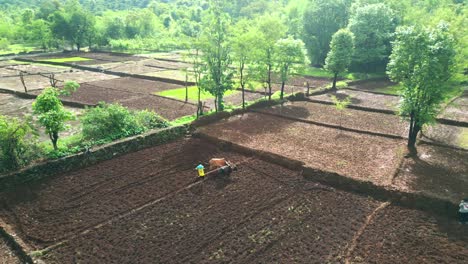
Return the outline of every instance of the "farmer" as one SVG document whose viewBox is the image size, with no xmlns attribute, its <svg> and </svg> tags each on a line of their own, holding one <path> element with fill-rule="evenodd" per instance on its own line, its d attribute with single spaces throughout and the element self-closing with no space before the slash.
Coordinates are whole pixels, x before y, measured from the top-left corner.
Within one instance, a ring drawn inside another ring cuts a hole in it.
<svg viewBox="0 0 468 264">
<path fill-rule="evenodd" d="M 468 198 L 464 198 L 460 203 L 459 208 L 459 219 L 461 224 L 465 224 L 468 223 Z"/>
<path fill-rule="evenodd" d="M 204 167 L 202 164 L 199 164 L 196 168 L 196 169 L 198 172 L 199 177 L 200 179 L 204 177 L 205 176 Z"/>
</svg>

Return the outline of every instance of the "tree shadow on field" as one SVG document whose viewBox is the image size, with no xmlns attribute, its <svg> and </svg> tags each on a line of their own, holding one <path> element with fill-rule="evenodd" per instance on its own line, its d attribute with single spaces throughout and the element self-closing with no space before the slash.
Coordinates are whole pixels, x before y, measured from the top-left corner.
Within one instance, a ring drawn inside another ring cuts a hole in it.
<svg viewBox="0 0 468 264">
<path fill-rule="evenodd" d="M 443 147 L 431 147 L 431 151 L 426 151 L 425 153 L 421 153 L 418 157 L 411 158 L 411 164 L 409 168 L 414 177 L 408 184 L 411 190 L 427 192 L 443 197 L 452 201 L 457 202 L 466 197 L 468 197 L 468 162 L 468 153 L 463 151 L 456 150 Z M 422 155 L 428 155 L 427 159 L 421 158 Z"/>
<path fill-rule="evenodd" d="M 343 92 L 337 91 L 339 92 L 333 93 L 328 93 L 327 95 L 330 99 L 331 101 L 332 96 L 335 96 L 338 100 L 342 101 L 347 99 L 348 97 L 350 100 L 351 104 L 355 104 L 358 105 L 362 103 L 362 100 L 355 97 L 351 95 L 347 94 Z"/>
<path fill-rule="evenodd" d="M 306 108 L 302 106 L 294 105 L 294 102 L 293 102 L 289 104 L 276 106 L 272 107 L 272 111 L 277 114 L 283 115 L 295 118 L 299 118 L 301 119 L 309 117 L 311 115 L 310 111 Z"/>
</svg>

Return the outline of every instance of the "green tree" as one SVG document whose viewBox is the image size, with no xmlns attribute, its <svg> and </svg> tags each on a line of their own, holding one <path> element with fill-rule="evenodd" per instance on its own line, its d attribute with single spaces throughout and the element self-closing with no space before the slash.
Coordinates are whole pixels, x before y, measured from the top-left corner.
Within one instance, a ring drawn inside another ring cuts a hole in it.
<svg viewBox="0 0 468 264">
<path fill-rule="evenodd" d="M 415 145 L 418 133 L 424 125 L 433 123 L 439 111 L 441 103 L 450 95 L 449 81 L 454 71 L 455 53 L 453 37 L 448 32 L 448 25 L 442 21 L 436 28 L 402 27 L 397 30 L 396 39 L 393 44 L 393 49 L 388 66 L 388 74 L 391 80 L 400 83 L 402 87 L 400 92 L 402 101 L 400 107 L 400 115 L 408 119 L 410 123 L 409 128 L 408 147 L 412 154 L 416 153 Z"/>
<path fill-rule="evenodd" d="M 242 105 L 245 110 L 245 87 L 247 83 L 251 80 L 252 75 L 247 68 L 251 66 L 257 54 L 256 49 L 258 48 L 256 44 L 259 33 L 251 24 L 251 20 L 241 20 L 237 23 L 236 23 L 233 29 L 233 34 L 231 38 L 231 43 L 234 60 L 236 64 L 238 78 L 242 91 Z"/>
<path fill-rule="evenodd" d="M 329 50 L 329 44 L 333 34 L 341 28 L 345 27 L 348 20 L 351 0 L 314 0 L 309 3 L 304 13 L 303 26 L 303 38 L 312 64 L 317 65 L 323 65 L 327 54 Z"/>
<path fill-rule="evenodd" d="M 375 4 L 360 6 L 355 9 L 352 13 L 349 21 L 348 28 L 355 36 L 355 52 L 353 58 L 353 63 L 356 68 L 370 73 L 371 69 L 383 70 L 391 52 L 391 40 L 397 24 L 396 16 L 391 8 L 384 4 L 380 3 L 381 4 Z"/>
<path fill-rule="evenodd" d="M 30 120 L 21 121 L 15 118 L 11 118 L 0 115 L 0 172 L 13 170 L 25 165 L 37 154 L 34 147 L 36 135 L 32 126 Z"/>
<path fill-rule="evenodd" d="M 277 67 L 278 72 L 280 73 L 281 79 L 281 88 L 280 99 L 283 99 L 284 93 L 284 87 L 286 82 L 291 74 L 299 73 L 302 68 L 308 63 L 307 54 L 304 44 L 301 40 L 294 39 L 291 37 L 287 38 L 278 40 L 275 45 L 275 60 Z"/>
<path fill-rule="evenodd" d="M 95 33 L 95 24 L 96 22 L 94 16 L 90 13 L 86 11 L 82 10 L 78 10 L 73 12 L 68 23 L 68 27 L 70 39 L 73 42 L 79 52 L 81 48 L 87 42 L 91 47 L 92 41 L 90 41 L 93 37 Z"/>
<path fill-rule="evenodd" d="M 66 110 L 63 105 L 59 98 L 60 93 L 58 89 L 51 87 L 44 90 L 36 99 L 33 103 L 32 107 L 33 107 L 34 114 L 38 115 L 38 120 L 40 125 L 44 127 L 46 132 L 51 140 L 54 148 L 56 151 L 58 149 L 57 144 L 59 137 L 59 132 L 66 130 L 66 122 L 73 119 L 72 113 Z"/>
<path fill-rule="evenodd" d="M 224 105 L 223 98 L 225 91 L 232 89 L 233 85 L 232 79 L 234 71 L 230 67 L 231 61 L 231 57 L 230 53 L 231 49 L 230 44 L 228 41 L 228 34 L 229 18 L 226 14 L 222 12 L 222 5 L 221 1 L 212 1 L 209 10 L 210 13 L 205 24 L 205 30 L 203 33 L 202 40 L 204 43 L 202 51 L 202 58 L 206 65 L 206 74 L 202 77 L 202 81 L 205 85 L 206 90 L 215 97 L 215 107 L 216 111 L 224 111 Z"/>
<path fill-rule="evenodd" d="M 336 81 L 339 73 L 346 71 L 349 66 L 351 62 L 352 55 L 354 51 L 354 36 L 350 31 L 345 29 L 341 29 L 334 34 L 332 38 L 330 45 L 330 50 L 325 61 L 325 69 L 333 73 L 334 75 L 332 89 L 336 91 Z"/>
<path fill-rule="evenodd" d="M 254 23 L 258 26 L 257 31 L 260 32 L 255 46 L 259 47 L 257 55 L 255 70 L 256 74 L 258 80 L 265 83 L 268 88 L 268 92 L 269 100 L 271 100 L 272 90 L 272 75 L 275 65 L 275 45 L 279 39 L 284 37 L 287 30 L 283 22 L 276 17 L 270 14 L 266 14 L 258 18 Z"/>
</svg>

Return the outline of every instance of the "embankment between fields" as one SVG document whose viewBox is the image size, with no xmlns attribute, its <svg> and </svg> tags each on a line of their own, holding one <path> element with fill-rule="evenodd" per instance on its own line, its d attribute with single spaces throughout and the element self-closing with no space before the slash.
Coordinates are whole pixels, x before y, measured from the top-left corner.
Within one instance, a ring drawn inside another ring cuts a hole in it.
<svg viewBox="0 0 468 264">
<path fill-rule="evenodd" d="M 396 115 L 395 111 L 385 109 L 381 109 L 362 106 L 354 105 L 349 105 L 348 108 L 358 110 L 377 113 L 387 114 L 392 115 Z M 454 120 L 450 119 L 442 118 L 436 118 L 436 122 L 441 124 L 448 125 L 463 127 L 468 127 L 468 122 Z M 322 104 L 329 105 L 334 105 L 334 103 L 329 101 L 322 100 L 310 98 L 307 98 L 306 101 Z M 367 92 L 369 91 L 365 91 L 359 90 L 361 92 Z"/>
<path fill-rule="evenodd" d="M 277 164 L 293 170 L 301 171 L 305 179 L 322 183 L 333 187 L 342 190 L 359 194 L 365 196 L 369 196 L 382 201 L 389 201 L 394 204 L 403 206 L 408 208 L 421 210 L 453 218 L 457 216 L 458 205 L 451 201 L 422 193 L 414 193 L 404 192 L 388 186 L 380 186 L 368 181 L 362 181 L 344 176 L 339 174 L 318 169 L 307 166 L 301 161 L 292 159 L 273 153 L 250 148 L 231 142 L 227 141 L 199 132 L 195 132 L 192 136 L 204 139 L 226 150 L 237 152 L 245 155 L 254 156 L 271 163 Z"/>
<path fill-rule="evenodd" d="M 55 160 L 33 165 L 12 173 L 0 175 L 0 192 L 22 185 L 41 180 L 59 174 L 86 167 L 97 163 L 106 160 L 131 152 L 166 143 L 182 137 L 187 134 L 187 127 L 183 126 L 176 126 L 168 128 L 155 130 L 136 136 L 124 139 L 94 148 L 89 151 Z"/>
</svg>

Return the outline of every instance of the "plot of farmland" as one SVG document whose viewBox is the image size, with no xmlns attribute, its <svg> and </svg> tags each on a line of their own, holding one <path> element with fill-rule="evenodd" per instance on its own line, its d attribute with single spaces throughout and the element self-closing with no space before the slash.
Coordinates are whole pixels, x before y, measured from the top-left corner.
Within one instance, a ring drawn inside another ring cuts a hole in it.
<svg viewBox="0 0 468 264">
<path fill-rule="evenodd" d="M 446 219 L 434 218 L 427 214 L 422 212 L 412 210 L 408 210 L 393 206 L 391 206 L 378 212 L 375 218 L 366 229 L 362 235 L 357 241 L 357 246 L 351 257 L 352 263 L 464 263 L 468 258 L 468 249 L 467 245 L 468 235 L 468 229 L 447 220 Z"/>
<path fill-rule="evenodd" d="M 105 80 L 109 80 L 117 77 L 113 75 L 106 74 L 87 71 L 83 71 L 74 69 L 70 71 L 65 71 L 58 73 L 54 74 L 54 78 L 58 81 L 58 85 L 62 85 L 66 81 L 74 81 L 80 83 L 91 81 Z M 29 92 L 30 91 L 37 90 L 41 90 L 47 87 L 51 86 L 49 79 L 48 74 L 45 74 L 45 76 L 37 75 L 25 75 L 24 78 L 25 84 Z M 4 77 L 0 78 L 0 88 L 24 92 L 24 87 L 19 76 L 14 77 Z"/>
<path fill-rule="evenodd" d="M 418 145 L 418 157 L 414 158 L 405 159 L 403 164 L 395 178 L 393 185 L 401 190 L 411 192 L 421 192 L 453 201 L 457 203 L 465 197 L 468 197 L 468 189 L 465 187 L 468 186 L 468 152 L 463 150 L 458 150 L 445 147 L 440 147 L 423 144 Z"/>
<path fill-rule="evenodd" d="M 88 85 L 114 89 L 116 90 L 136 93 L 153 94 L 153 93 L 167 90 L 181 88 L 182 86 L 180 85 L 163 82 L 142 79 L 136 78 L 126 77 L 118 78 L 110 80 L 99 81 L 91 82 L 87 83 Z"/>
<path fill-rule="evenodd" d="M 77 91 L 68 96 L 61 96 L 64 101 L 74 102 L 86 105 L 96 105 L 100 102 L 113 103 L 119 103 L 132 109 L 143 110 L 152 110 L 164 117 L 170 120 L 189 115 L 195 114 L 197 108 L 195 105 L 162 97 L 147 94 L 128 92 L 114 89 L 95 86 L 83 83 Z"/>
<path fill-rule="evenodd" d="M 34 61 L 56 62 L 67 63 L 81 65 L 92 65 L 110 63 L 114 62 L 131 61 L 137 61 L 145 58 L 141 57 L 123 54 L 109 53 L 105 53 L 97 52 L 99 53 L 87 52 L 73 52 L 71 53 L 59 53 L 52 55 L 42 55 L 33 57 Z"/>
<path fill-rule="evenodd" d="M 249 113 L 239 116 L 235 116 L 212 125 L 200 128 L 200 132 L 215 137 L 251 148 L 269 152 L 304 162 L 309 166 L 323 170 L 337 173 L 364 181 L 370 181 L 378 185 L 389 185 L 402 156 L 404 141 L 382 137 L 359 134 L 323 127 L 258 113 Z"/>
<path fill-rule="evenodd" d="M 295 76 L 290 76 L 286 83 L 286 85 L 293 86 L 306 87 L 308 82 L 311 89 L 321 87 L 331 83 L 331 80 L 326 78 L 322 78 L 307 76 L 293 75 Z M 273 74 L 272 80 L 274 83 L 279 84 L 281 83 L 281 79 L 280 76 L 274 75 Z"/>
<path fill-rule="evenodd" d="M 171 79 L 181 81 L 185 81 L 186 79 L 186 74 L 184 71 L 180 70 L 167 70 L 163 71 L 157 71 L 150 73 L 145 74 L 145 75 L 150 76 L 162 78 Z M 193 74 L 189 72 L 188 75 L 188 81 L 190 82 L 194 82 L 195 80 Z"/>
<path fill-rule="evenodd" d="M 468 122 L 468 92 L 465 92 L 465 94 L 457 99 L 448 106 L 444 111 L 440 117 L 441 117 L 458 121 L 467 122 Z"/>
<path fill-rule="evenodd" d="M 261 112 L 273 114 L 302 120 L 316 122 L 333 125 L 360 130 L 398 136 L 407 136 L 407 123 L 402 121 L 398 116 L 350 109 L 346 109 L 342 111 L 338 110 L 332 105 L 326 105 L 307 101 L 305 102 L 291 102 L 286 104 L 258 110 Z"/>
<path fill-rule="evenodd" d="M 398 106 L 399 101 L 399 97 L 395 96 L 387 95 L 374 94 L 366 92 L 355 91 L 353 90 L 342 89 L 338 90 L 336 94 L 329 93 L 317 96 L 310 97 L 311 99 L 324 101 L 328 102 L 332 102 L 332 96 L 334 95 L 341 100 L 347 97 L 351 97 L 351 104 L 353 105 L 365 107 L 385 110 L 396 111 Z"/>
<path fill-rule="evenodd" d="M 11 117 L 15 117 L 21 119 L 28 115 L 33 115 L 32 107 L 33 99 L 25 99 L 17 97 L 13 95 L 0 93 L 0 115 L 3 115 Z M 67 122 L 67 124 L 71 125 L 71 128 L 64 131 L 59 134 L 62 136 L 67 136 L 75 134 L 79 131 L 79 122 L 76 120 Z M 66 110 L 71 111 L 74 115 L 79 116 L 81 113 L 82 109 L 71 107 L 65 106 Z M 44 133 L 42 128 L 40 131 L 40 140 L 46 141 L 50 140 L 49 136 Z"/>
<path fill-rule="evenodd" d="M 433 230 L 425 235 L 426 241 L 437 241 L 443 252 L 433 251 L 432 258 L 443 260 L 444 254 L 464 256 L 468 248 L 467 238 L 459 235 L 462 227 L 456 226 L 444 234 L 451 239 L 440 239 L 442 232 L 437 229 L 444 227 L 433 218 L 425 215 L 425 221 L 419 221 L 420 212 L 394 207 L 383 208 L 384 203 L 370 198 L 341 191 L 310 181 L 304 180 L 299 173 L 253 158 L 231 152 L 221 151 L 205 141 L 196 139 L 186 139 L 122 156 L 96 165 L 50 179 L 42 183 L 2 194 L 1 198 L 6 207 L 0 209 L 0 217 L 16 230 L 21 238 L 33 249 L 41 249 L 52 245 L 41 258 L 48 263 L 86 262 L 91 263 L 189 263 L 213 263 L 224 262 L 247 263 L 289 263 L 293 261 L 300 263 L 345 263 L 348 256 L 362 255 L 359 240 L 368 251 L 381 250 L 379 244 L 368 244 L 368 234 L 387 232 L 399 224 L 400 218 L 386 217 L 382 220 L 379 213 L 393 215 L 395 210 L 403 214 L 413 230 Z M 225 157 L 238 164 L 239 169 L 229 177 L 218 176 L 196 183 L 194 167 L 201 161 L 206 161 L 215 156 Z M 401 256 L 409 256 L 420 251 L 411 247 L 401 247 Z M 397 245 L 406 243 L 406 238 L 396 237 L 391 240 Z M 462 263 L 459 257 L 444 263 Z M 391 254 L 382 260 L 392 260 Z M 375 214 L 374 221 L 367 222 Z"/>
<path fill-rule="evenodd" d="M 7 244 L 7 243 L 4 239 L 0 237 L 0 263 L 11 264 L 20 264 L 21 262 L 19 258 L 18 258 Z"/>
</svg>

